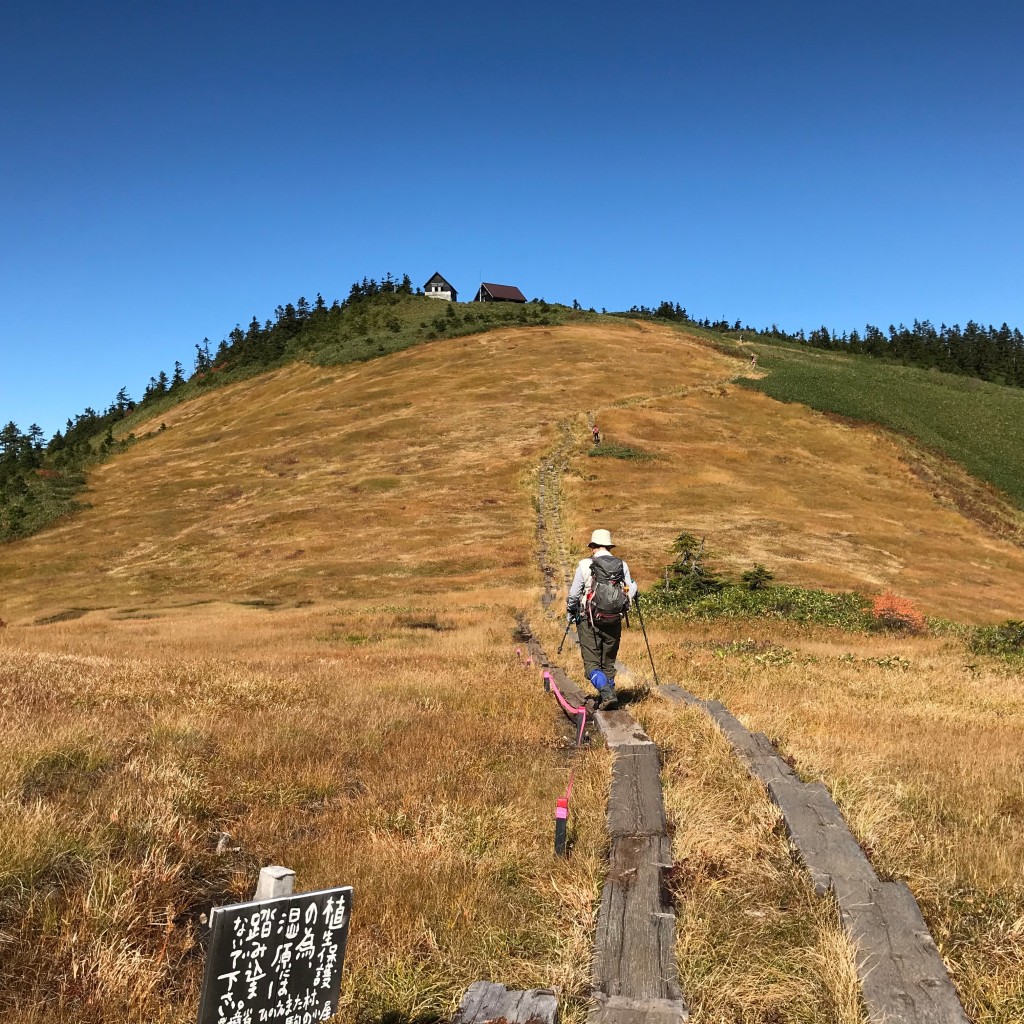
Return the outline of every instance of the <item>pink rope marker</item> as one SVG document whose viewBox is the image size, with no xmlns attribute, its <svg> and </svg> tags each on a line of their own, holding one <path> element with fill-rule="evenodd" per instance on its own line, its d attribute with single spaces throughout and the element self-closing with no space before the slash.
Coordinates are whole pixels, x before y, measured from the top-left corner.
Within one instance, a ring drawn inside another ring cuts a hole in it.
<svg viewBox="0 0 1024 1024">
<path fill-rule="evenodd" d="M 574 780 L 575 766 L 570 771 L 565 796 L 557 800 L 555 816 L 555 856 L 566 856 L 568 806 Z M 575 707 L 566 700 L 548 670 L 544 670 L 542 675 L 545 691 L 552 692 L 564 712 L 580 722 L 576 745 L 577 754 L 584 736 L 587 714 L 585 706 Z"/>
</svg>

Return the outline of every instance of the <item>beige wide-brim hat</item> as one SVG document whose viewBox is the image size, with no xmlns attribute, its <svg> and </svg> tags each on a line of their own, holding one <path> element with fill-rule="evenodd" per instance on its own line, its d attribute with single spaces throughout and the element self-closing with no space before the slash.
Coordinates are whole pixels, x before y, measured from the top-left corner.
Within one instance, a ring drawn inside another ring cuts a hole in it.
<svg viewBox="0 0 1024 1024">
<path fill-rule="evenodd" d="M 598 547 L 611 548 L 615 546 L 609 531 L 604 529 L 598 529 L 593 531 L 589 545 L 591 547 Z"/>
</svg>

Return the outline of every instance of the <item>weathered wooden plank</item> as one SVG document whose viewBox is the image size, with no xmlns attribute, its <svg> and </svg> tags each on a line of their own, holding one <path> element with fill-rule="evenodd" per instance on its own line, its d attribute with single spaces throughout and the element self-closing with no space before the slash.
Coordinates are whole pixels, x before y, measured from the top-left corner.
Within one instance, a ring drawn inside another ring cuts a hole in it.
<svg viewBox="0 0 1024 1024">
<path fill-rule="evenodd" d="M 654 999 L 636 1000 L 618 996 L 608 997 L 602 993 L 594 993 L 594 1006 L 588 1015 L 588 1024 L 679 1024 L 690 1019 L 687 1008 L 683 1000 Z"/>
<path fill-rule="evenodd" d="M 845 885 L 878 883 L 877 877 L 826 788 L 821 783 L 807 784 L 796 779 L 774 780 L 768 787 L 771 798 L 781 809 L 787 832 L 809 873 L 817 893 L 823 896 L 836 885 L 837 891 Z"/>
<path fill-rule="evenodd" d="M 608 831 L 611 836 L 645 836 L 666 834 L 666 822 L 660 775 L 660 760 L 656 746 L 649 741 L 642 744 L 623 745 L 617 748 L 612 770 L 612 778 L 608 809 Z"/>
<path fill-rule="evenodd" d="M 774 780 L 795 777 L 791 768 L 779 754 L 766 736 L 761 733 L 751 733 L 719 701 L 703 701 L 676 684 L 665 684 L 658 688 L 659 694 L 672 702 L 702 709 L 713 718 L 748 769 L 767 786 Z"/>
<path fill-rule="evenodd" d="M 795 777 L 795 774 L 764 734 L 751 732 L 718 701 L 699 702 L 716 722 L 747 768 L 767 786 L 773 781 Z"/>
<path fill-rule="evenodd" d="M 874 885 L 848 888 L 838 899 L 843 923 L 856 948 L 857 966 L 869 1019 L 875 1024 L 963 1024 L 969 1022 L 937 948 L 911 891 L 902 883 L 880 882 Z"/>
<path fill-rule="evenodd" d="M 599 906 L 592 978 L 594 1005 L 587 1024 L 676 1024 L 688 1018 L 680 989 L 675 954 L 675 913 L 664 874 L 671 865 L 671 841 L 668 835 L 661 785 L 661 766 L 657 748 L 626 709 L 598 713 L 593 717 L 614 755 L 608 810 L 608 829 L 611 840 L 610 862 Z M 537 663 L 548 670 L 568 702 L 582 702 L 579 691 L 558 667 L 549 664 L 539 643 L 530 635 L 530 651 Z"/>
<path fill-rule="evenodd" d="M 621 996 L 635 1000 L 658 999 L 681 1000 L 674 948 L 675 912 L 662 877 L 671 863 L 671 839 L 661 836 L 619 836 L 612 839 L 609 867 L 599 907 L 592 981 L 594 989 L 609 996 Z"/>
<path fill-rule="evenodd" d="M 676 684 L 663 684 L 658 688 L 658 692 L 672 702 L 686 704 L 692 706 L 699 706 L 703 708 L 706 703 Z"/>
<path fill-rule="evenodd" d="M 595 718 L 608 746 L 616 751 L 619 747 L 635 745 L 650 745 L 651 741 L 641 727 L 625 709 L 620 710 L 596 712 Z"/>
<path fill-rule="evenodd" d="M 490 1024 L 490 1022 L 505 1021 L 509 1024 L 557 1024 L 558 1004 L 556 994 L 550 989 L 535 989 L 523 991 L 510 990 L 502 985 L 485 981 L 479 981 L 472 984 L 464 995 L 454 1019 L 455 1024 Z"/>
</svg>

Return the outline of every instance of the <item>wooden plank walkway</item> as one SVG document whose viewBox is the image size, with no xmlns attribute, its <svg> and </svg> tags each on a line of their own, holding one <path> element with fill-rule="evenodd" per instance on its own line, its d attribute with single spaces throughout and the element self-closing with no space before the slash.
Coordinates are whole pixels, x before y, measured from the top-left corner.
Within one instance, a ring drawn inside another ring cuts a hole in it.
<svg viewBox="0 0 1024 1024">
<path fill-rule="evenodd" d="M 658 692 L 672 702 L 702 708 L 713 718 L 750 772 L 765 785 L 771 798 L 780 808 L 790 840 L 808 871 L 818 894 L 834 893 L 843 926 L 856 950 L 856 965 L 869 1020 L 877 1024 L 968 1024 L 967 1017 L 912 893 L 903 883 L 880 881 L 824 785 L 801 781 L 763 733 L 751 733 L 720 702 L 700 700 L 677 685 L 663 685 Z"/>
<path fill-rule="evenodd" d="M 679 1024 L 689 1017 L 679 984 L 674 947 L 676 916 L 664 877 L 672 865 L 672 853 L 661 789 L 660 760 L 656 746 L 626 710 L 595 713 L 594 721 L 614 755 L 607 824 L 611 844 L 609 866 L 599 906 L 592 971 L 592 1005 L 587 1024 Z M 523 637 L 536 664 L 549 672 L 568 702 L 581 705 L 585 697 L 559 667 L 551 664 L 536 639 L 522 622 Z"/>
<path fill-rule="evenodd" d="M 553 991 L 544 989 L 520 991 L 510 990 L 499 984 L 479 980 L 471 985 L 464 995 L 454 1019 L 454 1024 L 490 1024 L 502 1021 L 508 1024 L 556 1024 L 558 1011 L 557 997 Z"/>
</svg>

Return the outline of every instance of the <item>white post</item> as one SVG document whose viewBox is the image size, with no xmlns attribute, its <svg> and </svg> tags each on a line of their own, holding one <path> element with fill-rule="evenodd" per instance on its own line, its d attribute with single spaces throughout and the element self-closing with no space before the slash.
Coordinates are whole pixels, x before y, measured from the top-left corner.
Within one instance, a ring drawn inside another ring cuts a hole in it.
<svg viewBox="0 0 1024 1024">
<path fill-rule="evenodd" d="M 291 895 L 294 889 L 295 872 L 287 867 L 272 865 L 261 869 L 253 900 L 262 900 Z"/>
</svg>

